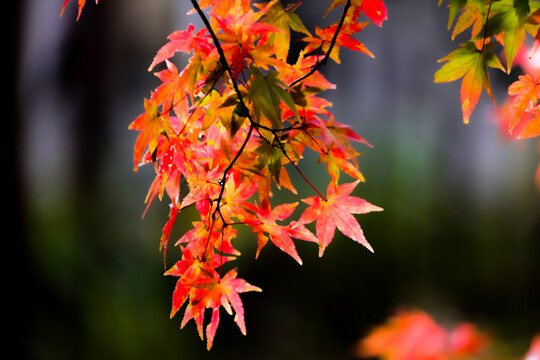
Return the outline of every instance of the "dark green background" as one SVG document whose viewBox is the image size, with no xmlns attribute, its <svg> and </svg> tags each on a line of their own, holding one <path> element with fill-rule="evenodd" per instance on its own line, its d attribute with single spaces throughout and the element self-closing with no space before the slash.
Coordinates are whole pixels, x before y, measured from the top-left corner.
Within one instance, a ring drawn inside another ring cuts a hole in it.
<svg viewBox="0 0 540 360">
<path fill-rule="evenodd" d="M 510 142 L 501 137 L 494 120 L 489 99 L 484 93 L 469 126 L 462 125 L 458 83 L 433 84 L 433 75 L 440 65 L 436 62 L 456 47 L 446 29 L 447 10 L 432 1 L 386 1 L 389 19 L 382 28 L 370 25 L 357 37 L 376 55 L 375 59 L 343 49 L 340 66 L 332 62 L 322 71 L 339 88 L 327 94 L 338 122 L 349 124 L 375 147 L 360 147 L 360 168 L 367 179 L 354 194 L 384 208 L 384 212 L 357 216 L 375 253 L 338 234 L 321 259 L 314 244 L 297 243 L 303 266 L 269 244 L 254 262 L 255 238 L 244 232 L 237 244 L 243 255 L 236 263 L 240 276 L 264 292 L 243 294 L 248 336 L 242 336 L 232 318 L 223 312 L 212 351 L 199 339 L 193 321 L 180 331 L 181 315 L 168 319 L 174 278 L 163 277 L 163 258 L 157 246 L 169 204 L 156 201 L 143 221 L 144 200 L 154 172 L 148 167 L 132 173 L 132 149 L 136 134 L 126 127 L 143 109 L 143 100 L 158 83 L 156 78 L 145 70 L 172 30 L 185 28 L 188 22 L 200 23 L 194 15 L 187 17 L 188 1 L 102 0 L 98 6 L 89 0 L 80 20 L 75 23 L 76 1 L 69 5 L 63 18 L 58 17 L 62 0 L 16 1 L 13 63 L 13 117 L 11 185 L 3 189 L 14 200 L 14 220 L 5 227 L 4 238 L 10 249 L 4 252 L 9 289 L 3 292 L 14 304 L 3 308 L 11 320 L 8 327 L 18 359 L 352 359 L 355 342 L 401 307 L 416 307 L 429 311 L 446 326 L 462 321 L 472 321 L 497 339 L 501 358 L 522 356 L 533 334 L 540 331 L 540 198 L 532 179 L 539 160 L 535 141 Z M 325 10 L 328 2 L 305 1 L 301 10 L 310 31 Z M 323 189 L 327 182 L 326 169 L 308 156 L 301 169 Z M 505 87 L 518 76 L 493 73 L 492 82 L 498 103 L 504 98 Z M 181 214 L 172 242 L 187 228 L 194 214 Z M 313 195 L 297 176 L 293 178 L 303 198 Z M 174 248 L 168 257 L 169 265 L 179 256 Z M 7 230 L 17 228 L 16 239 Z M 295 201 L 286 193 L 283 201 Z"/>
</svg>

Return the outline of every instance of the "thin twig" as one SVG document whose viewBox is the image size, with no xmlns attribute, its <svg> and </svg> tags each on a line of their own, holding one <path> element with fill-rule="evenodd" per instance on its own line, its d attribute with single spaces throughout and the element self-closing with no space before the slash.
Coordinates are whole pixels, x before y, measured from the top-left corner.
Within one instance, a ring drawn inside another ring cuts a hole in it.
<svg viewBox="0 0 540 360">
<path fill-rule="evenodd" d="M 483 52 L 484 49 L 487 36 L 487 27 L 492 3 L 490 3 L 486 14 L 486 18 L 484 28 L 484 33 L 483 37 L 482 46 L 480 50 L 480 52 Z"/>
<path fill-rule="evenodd" d="M 201 9 L 196 0 L 191 0 L 193 6 L 204 23 L 212 38 L 219 55 L 221 64 L 228 74 L 231 82 L 242 107 L 243 113 L 245 113 L 250 122 L 250 126 L 246 138 L 233 159 L 224 171 L 221 181 L 219 182 L 220 186 L 220 192 L 216 200 L 215 198 L 216 208 L 212 215 L 212 228 L 215 221 L 216 214 L 218 213 L 223 222 L 224 227 L 228 226 L 220 209 L 221 201 L 222 201 L 228 174 L 243 152 L 249 141 L 256 124 L 248 110 L 230 67 L 225 56 L 224 52 L 214 31 L 204 12 Z"/>
<path fill-rule="evenodd" d="M 327 201 L 326 197 L 321 194 L 318 190 L 306 177 L 303 173 L 289 156 L 281 143 L 278 138 L 277 142 L 279 147 L 284 155 L 289 161 L 297 171 L 301 177 L 305 180 L 308 185 L 313 188 L 314 191 L 325 201 Z"/>
<path fill-rule="evenodd" d="M 291 88 L 298 83 L 304 80 L 315 73 L 322 65 L 326 65 L 326 63 L 335 45 L 337 38 L 342 27 L 347 13 L 349 8 L 351 4 L 351 0 L 347 0 L 347 1 L 343 10 L 343 13 L 339 23 L 330 44 L 329 48 L 326 53 L 323 59 L 319 61 L 311 68 L 310 72 L 293 81 L 293 82 L 289 84 L 289 88 Z"/>
</svg>

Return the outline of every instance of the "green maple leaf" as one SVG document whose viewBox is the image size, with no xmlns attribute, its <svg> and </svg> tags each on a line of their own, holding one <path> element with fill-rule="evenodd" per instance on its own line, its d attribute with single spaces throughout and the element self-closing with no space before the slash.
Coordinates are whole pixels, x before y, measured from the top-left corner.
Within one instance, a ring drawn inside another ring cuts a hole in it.
<svg viewBox="0 0 540 360">
<path fill-rule="evenodd" d="M 483 29 L 476 37 L 476 39 L 498 35 L 502 35 L 504 49 L 507 65 L 507 73 L 509 73 L 512 67 L 513 61 L 526 36 L 526 31 L 524 27 L 525 21 L 528 16 L 529 8 L 528 3 L 524 5 L 522 1 L 515 0 L 506 0 L 493 3 L 491 8 L 495 15 L 488 20 Z"/>
<path fill-rule="evenodd" d="M 256 119 L 260 124 L 262 115 L 269 120 L 272 126 L 277 129 L 281 129 L 283 125 L 280 106 L 282 101 L 299 117 L 295 104 L 290 94 L 285 90 L 286 85 L 278 79 L 279 72 L 271 71 L 265 75 L 256 67 L 251 67 L 250 71 L 252 78 L 248 94 L 248 99 L 252 104 Z"/>
<path fill-rule="evenodd" d="M 283 150 L 277 146 L 273 146 L 263 141 L 260 146 L 256 150 L 257 156 L 257 167 L 261 170 L 267 167 L 272 177 L 277 184 L 281 183 L 280 182 L 280 175 L 282 167 L 282 161 L 284 157 Z"/>
<path fill-rule="evenodd" d="M 439 62 L 447 62 L 434 74 L 434 81 L 437 83 L 454 81 L 462 78 L 461 93 L 461 98 L 464 123 L 468 123 L 472 112 L 477 104 L 483 87 L 494 102 L 487 68 L 491 67 L 506 71 L 493 51 L 496 42 L 486 44 L 480 51 L 472 40 L 465 43 L 445 57 L 439 60 Z"/>
</svg>

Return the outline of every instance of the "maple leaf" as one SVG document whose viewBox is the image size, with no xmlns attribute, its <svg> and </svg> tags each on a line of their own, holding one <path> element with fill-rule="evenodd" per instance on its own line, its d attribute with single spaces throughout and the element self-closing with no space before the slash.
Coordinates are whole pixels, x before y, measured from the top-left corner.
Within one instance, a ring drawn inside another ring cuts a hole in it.
<svg viewBox="0 0 540 360">
<path fill-rule="evenodd" d="M 370 20 L 372 20 L 377 26 L 381 27 L 384 20 L 387 20 L 387 10 L 385 5 L 382 0 L 351 0 L 351 7 L 353 8 L 353 12 L 358 12 L 358 10 L 362 10 Z M 325 16 L 333 9 L 347 2 L 347 0 L 333 0 L 326 12 Z M 356 21 L 356 17 L 357 16 L 353 15 L 352 19 Z"/>
<path fill-rule="evenodd" d="M 78 21 L 82 12 L 83 9 L 86 2 L 86 0 L 78 0 L 78 6 L 79 6 L 77 18 L 76 20 Z M 65 9 L 70 0 L 65 0 L 63 5 L 61 9 L 60 16 L 62 16 Z M 98 1 L 100 0 L 96 0 L 96 4 L 98 4 Z"/>
<path fill-rule="evenodd" d="M 181 117 L 184 122 L 187 118 L 188 108 L 189 106 L 187 96 L 183 89 L 185 80 L 181 77 L 175 65 L 168 60 L 165 60 L 167 68 L 155 74 L 163 83 L 157 87 L 152 94 L 151 100 L 157 104 L 163 104 L 164 112 L 168 112 L 169 110 L 174 109 L 176 114 Z"/>
<path fill-rule="evenodd" d="M 302 49 L 299 54 L 295 64 L 291 66 L 290 71 L 281 72 L 281 77 L 282 81 L 288 84 L 292 83 L 297 78 L 299 78 L 308 73 L 321 61 L 323 60 L 324 56 L 318 56 L 314 55 L 310 56 L 304 56 L 305 49 Z M 329 82 L 319 71 L 316 71 L 302 81 L 302 85 L 306 88 L 301 92 L 303 96 L 313 95 L 328 89 L 335 89 L 336 85 Z M 293 89 L 297 89 L 297 85 Z"/>
<path fill-rule="evenodd" d="M 139 130 L 140 132 L 136 140 L 134 147 L 134 171 L 138 171 L 139 164 L 143 155 L 145 150 L 148 148 L 149 153 L 153 153 L 156 150 L 159 143 L 159 136 L 165 129 L 164 121 L 167 119 L 159 113 L 157 105 L 155 101 L 151 99 L 145 99 L 144 103 L 145 113 L 140 115 L 129 125 L 128 129 Z"/>
<path fill-rule="evenodd" d="M 222 305 L 229 315 L 235 314 L 235 321 L 243 334 L 246 334 L 243 305 L 239 293 L 254 291 L 261 292 L 260 288 L 252 285 L 237 277 L 237 270 L 231 270 L 221 278 L 219 274 L 206 263 L 193 256 L 189 249 L 182 248 L 183 259 L 179 261 L 164 274 L 179 277 L 173 293 L 172 306 L 170 315 L 171 319 L 179 310 L 189 297 L 190 298 L 182 322 L 182 328 L 191 318 L 195 320 L 201 338 L 203 338 L 202 326 L 204 318 L 204 312 L 206 308 L 212 309 L 212 318 L 206 329 L 207 347 L 210 351 L 219 321 L 219 309 Z"/>
<path fill-rule="evenodd" d="M 292 214 L 298 203 L 284 204 L 279 205 L 271 209 L 269 202 L 264 201 L 259 208 L 257 204 L 250 206 L 253 214 L 242 219 L 242 222 L 249 224 L 252 228 L 251 232 L 256 232 L 258 245 L 256 253 L 256 258 L 258 258 L 260 252 L 266 245 L 269 239 L 280 249 L 289 255 L 301 265 L 302 261 L 297 252 L 294 243 L 291 238 L 291 235 L 298 235 L 302 239 L 306 239 L 308 235 L 302 232 L 302 222 L 295 227 L 290 228 L 276 223 L 279 220 L 284 220 Z"/>
<path fill-rule="evenodd" d="M 322 256 L 327 246 L 330 244 L 334 237 L 336 227 L 346 236 L 363 245 L 369 250 L 373 252 L 372 246 L 368 243 L 358 222 L 352 214 L 363 214 L 375 211 L 382 211 L 383 209 L 370 203 L 363 199 L 353 196 L 349 196 L 360 181 L 359 179 L 354 182 L 336 186 L 331 182 L 327 188 L 327 198 L 323 199 L 320 197 L 314 196 L 301 200 L 309 206 L 300 217 L 299 222 L 303 224 L 307 224 L 316 221 L 316 235 L 319 241 L 319 256 Z"/>
<path fill-rule="evenodd" d="M 226 18 L 220 16 L 216 14 L 212 14 L 222 32 L 216 34 L 221 43 L 222 48 L 230 60 L 233 77 L 237 80 L 239 75 L 244 68 L 246 60 L 251 60 L 261 67 L 266 69 L 266 65 L 271 65 L 277 68 L 287 68 L 288 66 L 285 61 L 274 57 L 276 50 L 274 44 L 257 42 L 261 36 L 268 36 L 273 33 L 281 33 L 284 31 L 267 23 L 259 21 L 271 8 L 278 0 L 272 0 L 264 5 L 259 11 L 255 12 L 251 9 L 238 11 L 237 6 L 232 7 Z"/>
<path fill-rule="evenodd" d="M 485 20 L 484 7 L 484 3 L 473 3 L 465 7 L 459 16 L 454 27 L 451 37 L 452 41 L 457 36 L 472 26 L 471 34 L 471 38 L 475 37 L 480 33 L 483 26 Z"/>
<path fill-rule="evenodd" d="M 179 277 L 173 293 L 172 304 L 170 315 L 171 319 L 175 315 L 187 299 L 189 295 L 192 286 L 196 284 L 205 284 L 214 281 L 210 268 L 193 255 L 192 252 L 185 248 L 181 248 L 183 258 L 175 264 L 175 265 L 165 272 L 166 275 Z"/>
<path fill-rule="evenodd" d="M 189 24 L 187 30 L 181 30 L 175 31 L 167 37 L 170 41 L 160 48 L 149 66 L 148 71 L 150 71 L 158 64 L 169 59 L 178 52 L 190 53 L 193 50 L 204 56 L 208 56 L 211 52 L 215 50 L 214 46 L 211 43 L 211 38 L 206 29 L 201 29 L 194 33 L 195 28 L 193 24 Z"/>
<path fill-rule="evenodd" d="M 220 204 L 220 212 L 227 222 L 229 220 L 233 217 L 240 218 L 246 211 L 246 207 L 250 207 L 247 201 L 257 190 L 258 186 L 256 182 L 252 182 L 242 181 L 240 172 L 233 172 L 228 178 L 225 184 L 222 200 Z"/>
<path fill-rule="evenodd" d="M 217 198 L 220 191 L 219 180 L 220 182 L 222 177 L 221 166 L 209 166 L 209 164 L 202 164 L 196 161 L 191 160 L 185 162 L 185 170 L 183 174 L 187 181 L 190 192 L 182 199 L 181 206 L 184 207 L 195 204 L 202 216 L 208 215 L 211 209 L 210 201 Z"/>
<path fill-rule="evenodd" d="M 510 73 L 514 60 L 526 37 L 525 21 L 528 16 L 529 9 L 528 2 L 526 2 L 526 9 L 521 6 L 519 1 L 500 1 L 492 4 L 491 9 L 494 14 L 484 26 L 483 33 L 477 34 L 477 38 L 483 37 L 496 36 L 503 46 L 506 57 L 507 73 Z"/>
<path fill-rule="evenodd" d="M 168 166 L 172 161 L 171 157 L 168 153 L 175 148 L 174 143 L 171 144 L 162 137 L 159 137 L 158 142 L 158 146 L 155 151 L 147 152 L 139 164 L 140 165 L 152 162 L 156 163 L 159 158 L 161 158 L 159 148 L 167 148 L 164 156 L 159 163 L 159 165 L 154 165 L 158 169 L 156 175 L 149 189 L 145 199 L 146 207 L 142 216 L 144 218 L 153 200 L 158 196 L 161 201 L 166 187 L 171 191 L 169 194 L 175 204 L 177 200 L 177 196 L 174 195 L 175 192 L 179 192 L 179 187 L 174 189 L 166 185 L 172 180 L 180 175 L 174 167 Z"/>
<path fill-rule="evenodd" d="M 341 170 L 347 174 L 363 182 L 365 180 L 362 174 L 359 170 L 358 167 L 349 161 L 349 157 L 339 148 L 335 147 L 331 147 L 327 153 L 321 153 L 319 157 L 318 162 L 326 163 L 328 172 L 331 177 L 333 184 L 337 186 Z"/>
<path fill-rule="evenodd" d="M 206 306 L 212 309 L 212 319 L 210 323 L 207 327 L 207 349 L 210 350 L 212 346 L 214 337 L 219 323 L 219 309 L 222 305 L 229 315 L 233 314 L 233 308 L 235 316 L 234 320 L 238 326 L 243 335 L 246 335 L 246 329 L 244 317 L 244 308 L 239 293 L 254 291 L 261 292 L 261 289 L 248 283 L 244 280 L 237 277 L 237 270 L 231 270 L 212 287 L 206 296 Z"/>
<path fill-rule="evenodd" d="M 299 117 L 295 104 L 291 96 L 285 89 L 287 86 L 278 79 L 278 73 L 275 71 L 270 71 L 265 75 L 256 67 L 251 67 L 250 70 L 252 77 L 251 83 L 249 87 L 248 99 L 252 104 L 256 119 L 262 120 L 261 114 L 270 122 L 270 125 L 277 129 L 281 129 L 283 126 L 281 106 L 282 101 L 286 104 L 288 108 L 294 112 L 297 117 Z"/>
<path fill-rule="evenodd" d="M 519 134 L 517 138 L 520 139 L 524 139 L 529 138 L 536 137 L 540 135 L 540 106 L 536 106 L 536 107 L 527 111 L 531 114 L 536 115 L 529 120 Z"/>
<path fill-rule="evenodd" d="M 193 222 L 193 229 L 187 232 L 177 241 L 176 245 L 182 244 L 186 244 L 184 247 L 200 258 L 208 257 L 209 248 L 213 247 L 223 254 L 238 256 L 242 254 L 232 245 L 232 240 L 236 237 L 237 231 L 230 226 L 224 227 L 220 219 L 214 219 L 216 220 L 201 221 Z"/>
<path fill-rule="evenodd" d="M 374 58 L 373 53 L 360 42 L 351 36 L 361 31 L 370 22 L 366 22 L 362 23 L 347 23 L 343 25 L 336 39 L 335 44 L 329 56 L 333 60 L 340 65 L 339 51 L 341 46 L 348 48 L 352 50 L 362 52 L 373 58 Z M 307 54 L 318 49 L 324 53 L 326 53 L 330 48 L 334 35 L 339 25 L 336 23 L 323 29 L 315 26 L 315 33 L 317 37 L 310 36 L 302 38 L 301 40 L 308 43 L 305 48 L 305 53 Z"/>
<path fill-rule="evenodd" d="M 508 89 L 508 94 L 514 97 L 511 102 L 508 110 L 509 122 L 509 133 L 512 134 L 520 122 L 522 122 L 526 117 L 529 121 L 530 113 L 536 111 L 533 109 L 537 106 L 540 95 L 540 75 L 535 79 L 529 74 L 519 75 L 519 80 L 511 84 Z"/>
<path fill-rule="evenodd" d="M 279 185 L 279 182 L 282 169 L 282 164 L 285 157 L 283 151 L 277 146 L 265 142 L 261 142 L 261 144 L 256 150 L 258 157 L 256 166 L 260 169 L 267 168 L 275 182 Z"/>
<path fill-rule="evenodd" d="M 350 141 L 359 142 L 370 147 L 374 147 L 347 125 L 339 123 L 332 116 L 328 121 L 315 117 L 309 121 L 311 125 L 316 127 L 320 132 L 320 136 L 322 145 L 327 148 L 336 147 L 349 159 L 356 163 L 355 159 L 358 154 L 350 142 Z"/>
<path fill-rule="evenodd" d="M 489 96 L 494 101 L 487 69 L 488 67 L 497 68 L 503 71 L 506 71 L 497 57 L 492 51 L 496 43 L 485 44 L 481 50 L 477 49 L 476 45 L 473 41 L 469 41 L 443 58 L 438 62 L 447 62 L 434 74 L 434 82 L 438 83 L 454 81 L 462 77 L 461 92 L 460 90 L 463 115 L 463 121 L 466 125 L 469 122 L 470 116 L 476 105 L 484 88 Z"/>
<path fill-rule="evenodd" d="M 384 20 L 387 20 L 387 10 L 385 5 L 382 0 L 363 0 L 363 10 L 367 17 L 371 19 L 375 24 L 381 27 Z"/>
<path fill-rule="evenodd" d="M 163 229 L 159 247 L 160 251 L 163 250 L 164 254 L 164 265 L 166 262 L 166 257 L 169 239 L 175 222 L 179 211 L 175 206 L 171 204 L 169 214 L 169 218 L 165 225 Z"/>
<path fill-rule="evenodd" d="M 261 23 L 266 23 L 281 31 L 279 32 L 270 32 L 264 33 L 259 43 L 270 43 L 274 45 L 276 57 L 281 60 L 286 61 L 289 52 L 290 42 L 290 30 L 292 30 L 310 36 L 312 35 L 306 28 L 299 17 L 294 12 L 294 8 L 286 11 L 282 3 L 278 1 L 279 2 L 274 2 L 267 12 L 266 16 L 262 19 Z M 265 7 L 269 3 L 263 3 L 254 5 L 260 8 Z"/>
</svg>

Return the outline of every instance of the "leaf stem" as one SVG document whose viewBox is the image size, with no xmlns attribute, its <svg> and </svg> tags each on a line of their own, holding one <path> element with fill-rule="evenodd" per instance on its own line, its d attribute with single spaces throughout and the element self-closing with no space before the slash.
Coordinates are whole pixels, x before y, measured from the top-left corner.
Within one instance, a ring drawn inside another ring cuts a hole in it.
<svg viewBox="0 0 540 360">
<path fill-rule="evenodd" d="M 301 4 L 302 4 L 303 0 L 300 0 L 295 3 L 291 5 L 287 8 L 284 9 L 285 13 L 286 12 L 293 10 Z"/>
<path fill-rule="evenodd" d="M 279 140 L 277 142 L 279 147 L 284 155 L 289 161 L 297 171 L 301 177 L 305 180 L 308 185 L 313 188 L 316 193 L 325 201 L 327 201 L 326 197 L 322 195 L 314 185 L 314 184 L 309 181 L 309 180 L 292 160 L 287 153 L 285 149 Z"/>
<path fill-rule="evenodd" d="M 482 46 L 480 50 L 481 54 L 483 51 L 485 46 L 487 35 L 487 27 L 490 13 L 492 4 L 490 1 L 486 15 L 486 18 L 484 26 L 484 33 L 483 37 Z"/>
</svg>

